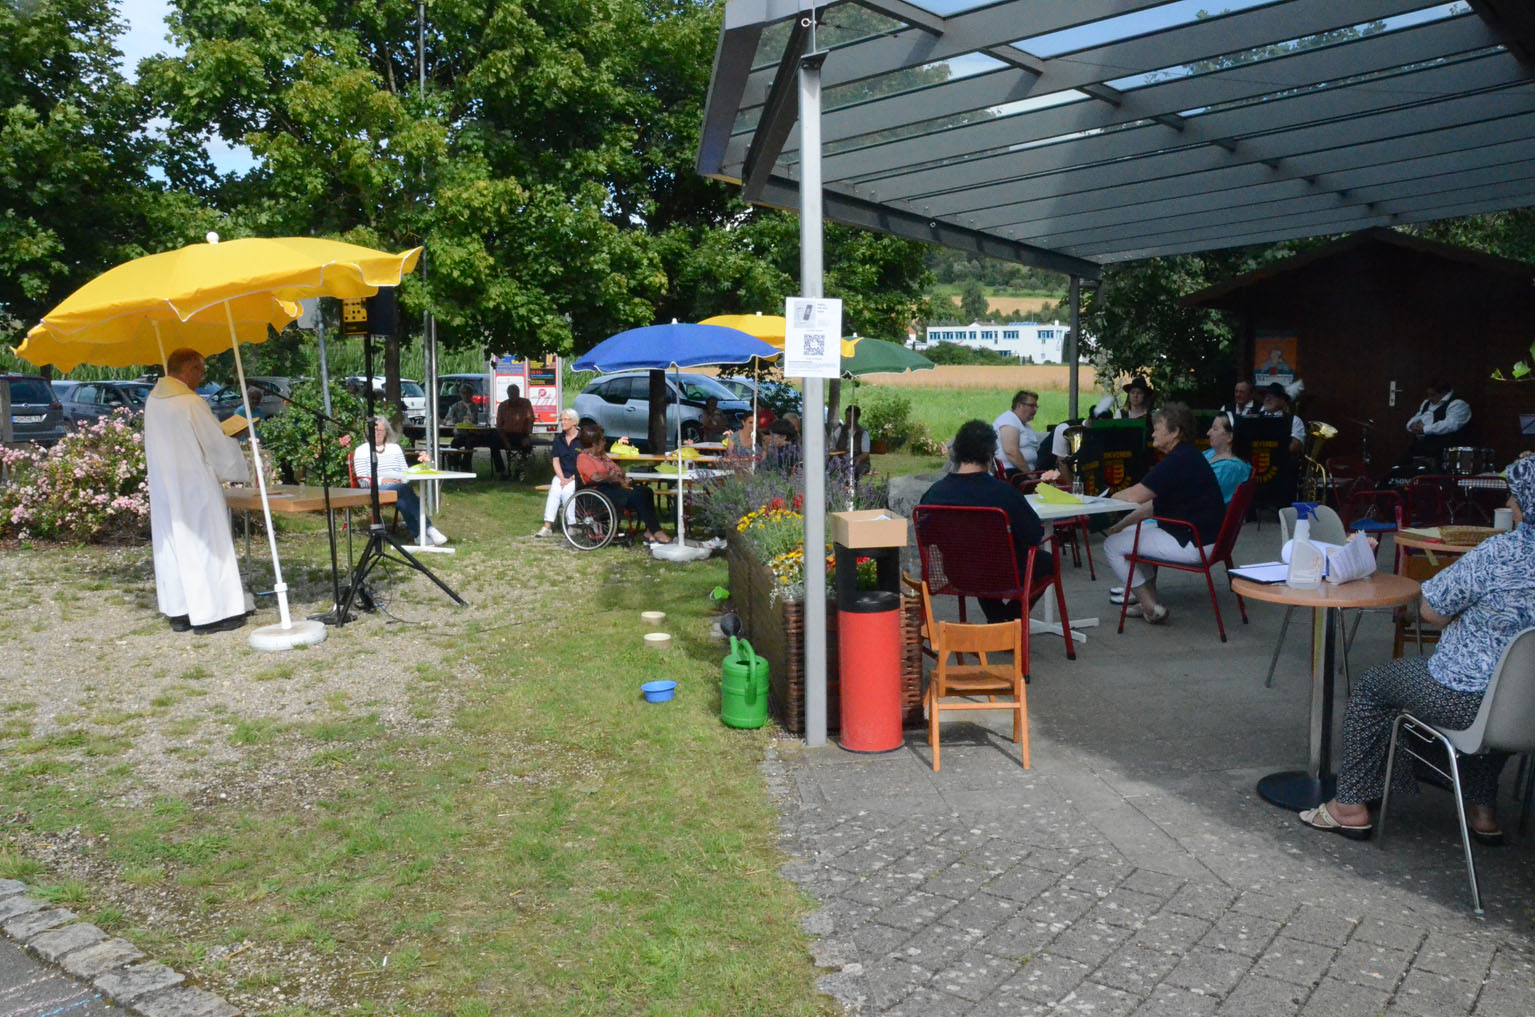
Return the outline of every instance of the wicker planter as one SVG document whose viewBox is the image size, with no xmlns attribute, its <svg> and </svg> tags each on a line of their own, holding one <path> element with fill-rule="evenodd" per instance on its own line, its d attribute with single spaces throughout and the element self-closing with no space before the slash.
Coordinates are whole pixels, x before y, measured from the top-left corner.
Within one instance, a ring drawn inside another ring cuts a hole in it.
<svg viewBox="0 0 1535 1017">
<path fill-rule="evenodd" d="M 774 585 L 772 574 L 746 550 L 742 541 L 732 533 L 728 550 L 730 603 L 743 624 L 743 633 L 770 665 L 770 699 L 774 713 L 789 732 L 803 735 L 805 727 L 804 634 L 804 603 L 772 596 Z M 920 601 L 903 595 L 900 622 L 903 723 L 909 727 L 922 727 L 922 657 L 919 638 Z M 837 730 L 840 720 L 837 620 L 834 605 L 827 604 L 827 729 Z"/>
<path fill-rule="evenodd" d="M 873 439 L 870 443 L 870 454 L 883 454 L 889 453 L 889 443 L 884 439 Z"/>
</svg>

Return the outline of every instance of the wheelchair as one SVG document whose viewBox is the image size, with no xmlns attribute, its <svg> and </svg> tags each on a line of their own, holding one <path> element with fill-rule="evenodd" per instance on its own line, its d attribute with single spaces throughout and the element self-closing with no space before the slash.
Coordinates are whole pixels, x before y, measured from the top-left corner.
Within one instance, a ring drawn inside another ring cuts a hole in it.
<svg viewBox="0 0 1535 1017">
<path fill-rule="evenodd" d="M 563 535 L 573 548 L 580 550 L 597 550 L 611 543 L 616 538 L 627 541 L 631 534 L 624 528 L 623 515 L 605 494 L 593 487 L 579 487 L 566 504 L 560 516 Z"/>
</svg>

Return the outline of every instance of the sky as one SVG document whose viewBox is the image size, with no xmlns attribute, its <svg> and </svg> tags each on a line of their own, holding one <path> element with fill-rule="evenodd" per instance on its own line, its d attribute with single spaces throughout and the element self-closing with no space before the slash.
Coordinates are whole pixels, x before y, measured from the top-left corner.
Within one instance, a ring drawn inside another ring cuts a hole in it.
<svg viewBox="0 0 1535 1017">
<path fill-rule="evenodd" d="M 119 16 L 127 26 L 127 31 L 117 39 L 118 47 L 123 53 L 123 68 L 130 78 L 134 77 L 139 61 L 147 56 L 179 50 L 166 40 L 167 30 L 164 20 L 169 7 L 167 0 L 119 0 Z M 254 166 L 254 158 L 245 146 L 231 146 L 219 139 L 211 139 L 206 147 L 215 166 L 221 172 L 245 172 Z"/>
</svg>

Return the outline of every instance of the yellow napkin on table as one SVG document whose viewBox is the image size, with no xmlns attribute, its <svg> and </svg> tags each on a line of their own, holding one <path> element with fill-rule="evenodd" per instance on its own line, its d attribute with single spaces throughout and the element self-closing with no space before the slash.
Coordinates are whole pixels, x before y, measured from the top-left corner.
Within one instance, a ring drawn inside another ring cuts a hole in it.
<svg viewBox="0 0 1535 1017">
<path fill-rule="evenodd" d="M 625 458 L 633 458 L 639 456 L 639 451 L 635 446 L 628 444 L 619 444 L 615 443 L 610 446 L 607 453 L 614 459 Z"/>
<path fill-rule="evenodd" d="M 1080 505 L 1085 503 L 1082 498 L 1067 491 L 1064 491 L 1049 484 L 1041 484 L 1035 488 L 1033 493 L 1038 496 L 1041 501 L 1047 504 Z"/>
</svg>

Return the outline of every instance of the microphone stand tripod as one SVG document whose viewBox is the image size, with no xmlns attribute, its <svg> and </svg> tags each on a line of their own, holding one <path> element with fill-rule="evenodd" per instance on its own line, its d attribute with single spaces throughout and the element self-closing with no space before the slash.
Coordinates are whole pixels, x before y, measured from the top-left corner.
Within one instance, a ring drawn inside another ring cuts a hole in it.
<svg viewBox="0 0 1535 1017">
<path fill-rule="evenodd" d="M 347 619 L 338 613 L 341 597 L 336 535 L 328 474 L 328 461 L 322 450 L 319 460 L 321 483 L 325 508 L 333 587 L 333 610 L 327 613 L 311 616 L 309 620 L 316 620 L 328 625 L 343 625 Z M 342 422 L 316 408 L 298 402 L 273 390 L 264 390 L 286 405 L 314 415 L 317 434 L 322 449 L 325 423 L 329 422 L 339 429 L 345 428 Z"/>
<path fill-rule="evenodd" d="M 425 576 L 459 605 L 468 606 L 463 599 L 406 549 L 404 545 L 388 531 L 382 522 L 378 493 L 376 448 L 370 431 L 368 435 L 371 521 L 368 540 L 353 570 L 350 581 L 336 609 L 339 624 L 344 624 L 354 603 L 360 601 L 365 605 L 372 599 L 364 585 L 369 574 L 380 561 L 389 560 L 388 549 L 392 547 L 404 564 Z M 364 356 L 364 376 L 370 380 L 366 388 L 366 409 L 370 429 L 374 418 L 373 359 L 371 336 L 363 338 Z M 423 504 L 419 511 L 426 511 Z"/>
</svg>

